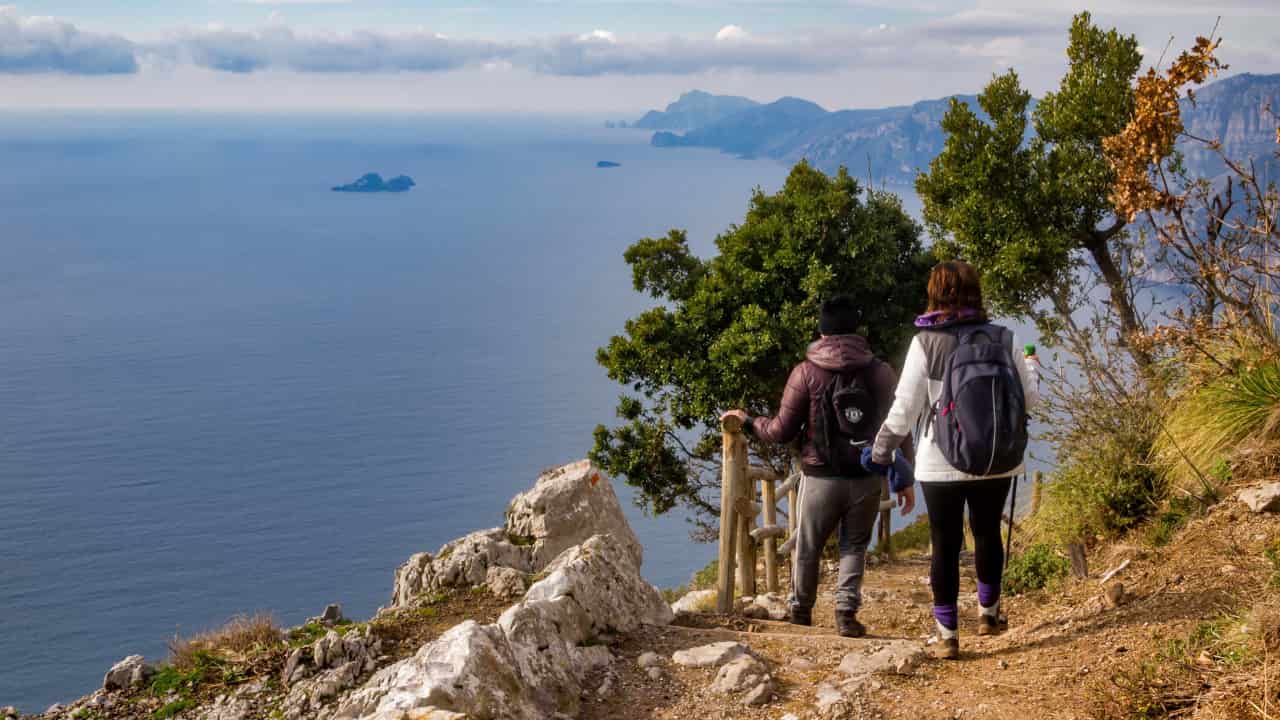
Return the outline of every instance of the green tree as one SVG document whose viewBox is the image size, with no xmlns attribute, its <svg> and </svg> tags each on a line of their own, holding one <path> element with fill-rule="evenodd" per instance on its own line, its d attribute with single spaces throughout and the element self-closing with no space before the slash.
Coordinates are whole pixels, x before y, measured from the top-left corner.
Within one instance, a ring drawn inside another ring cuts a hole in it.
<svg viewBox="0 0 1280 720">
<path fill-rule="evenodd" d="M 1135 37 L 1094 27 L 1088 12 L 1075 15 L 1069 34 L 1068 69 L 1057 90 L 1046 94 L 1030 114 L 1032 133 L 1027 134 L 1030 98 L 1013 70 L 995 77 L 977 99 L 989 120 L 982 119 L 965 103 L 953 100 L 941 124 L 948 137 L 943 151 L 917 179 L 916 186 L 924 201 L 924 219 L 941 252 L 964 258 L 981 268 L 985 291 L 998 312 L 1034 320 L 1047 341 L 1068 340 L 1084 352 L 1095 342 L 1108 339 L 1124 348 L 1141 371 L 1152 361 L 1140 344 L 1129 342 L 1144 328 L 1135 297 L 1135 269 L 1142 258 L 1125 231 L 1126 219 L 1115 211 L 1110 196 L 1114 175 L 1103 149 L 1103 140 L 1122 131 L 1135 110 L 1132 84 L 1142 60 Z M 1077 313 L 1099 283 L 1106 292 L 1109 338 L 1098 338 L 1101 326 L 1080 326 Z"/>
<path fill-rule="evenodd" d="M 919 226 L 904 212 L 896 196 L 876 191 L 866 194 L 843 168 L 832 178 L 801 162 L 792 170 L 781 191 L 772 195 L 754 191 L 745 220 L 716 238 L 717 256 L 704 260 L 691 253 L 684 230 L 671 230 L 666 237 L 641 239 L 624 252 L 637 290 L 650 294 L 659 304 L 626 322 L 624 334 L 613 337 L 596 355 L 611 377 L 631 388 L 618 402 L 619 426 L 596 428 L 591 456 L 601 467 L 639 489 L 648 509 L 659 514 L 683 503 L 705 520 L 718 512 L 719 416 L 726 408 L 743 407 L 756 414 L 775 412 L 788 373 L 817 335 L 818 308 L 823 300 L 840 293 L 851 294 L 863 306 L 862 331 L 877 351 L 893 356 L 905 352 L 914 313 L 921 308 L 929 262 L 921 247 Z M 753 444 L 754 460 L 784 468 L 787 450 Z"/>
</svg>

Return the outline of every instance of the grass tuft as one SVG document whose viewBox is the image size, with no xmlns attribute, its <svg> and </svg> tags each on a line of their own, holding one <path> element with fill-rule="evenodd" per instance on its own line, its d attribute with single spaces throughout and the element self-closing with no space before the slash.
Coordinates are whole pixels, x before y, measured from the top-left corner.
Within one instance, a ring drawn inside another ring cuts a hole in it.
<svg viewBox="0 0 1280 720">
<path fill-rule="evenodd" d="M 1006 593 L 1016 595 L 1035 590 L 1042 589 L 1059 579 L 1066 576 L 1070 568 L 1069 560 L 1056 552 L 1050 544 L 1038 543 L 1031 546 L 1025 551 L 1009 559 L 1003 577 L 1003 588 Z"/>
</svg>

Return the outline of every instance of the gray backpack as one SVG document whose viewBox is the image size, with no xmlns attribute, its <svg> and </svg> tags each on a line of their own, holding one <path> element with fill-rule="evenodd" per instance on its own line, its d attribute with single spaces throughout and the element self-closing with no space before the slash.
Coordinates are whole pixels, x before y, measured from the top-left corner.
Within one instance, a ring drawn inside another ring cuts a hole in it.
<svg viewBox="0 0 1280 720">
<path fill-rule="evenodd" d="M 1020 376 L 1014 364 L 1011 333 L 1005 327 L 989 324 L 956 325 L 944 331 L 956 336 L 956 346 L 945 361 L 940 397 L 932 410 L 932 430 L 936 444 L 948 462 L 956 469 L 969 475 L 988 476 L 1009 473 L 1022 464 L 1028 440 L 1028 415 Z"/>
</svg>

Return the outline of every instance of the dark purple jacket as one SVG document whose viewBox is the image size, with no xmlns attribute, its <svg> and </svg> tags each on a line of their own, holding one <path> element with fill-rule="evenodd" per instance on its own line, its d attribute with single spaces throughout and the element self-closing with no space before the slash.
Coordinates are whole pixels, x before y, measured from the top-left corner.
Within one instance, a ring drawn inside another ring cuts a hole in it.
<svg viewBox="0 0 1280 720">
<path fill-rule="evenodd" d="M 807 350 L 806 359 L 793 369 L 784 390 L 778 416 L 749 418 L 745 426 L 748 433 L 767 442 L 786 444 L 801 436 L 799 455 L 804 473 L 814 476 L 828 476 L 833 474 L 824 465 L 815 448 L 812 434 L 823 389 L 837 373 L 868 369 L 864 378 L 876 399 L 878 418 L 875 425 L 880 425 L 892 406 L 897 382 L 897 375 L 888 364 L 875 358 L 863 337 L 853 334 L 826 336 L 812 343 Z M 909 437 L 902 447 L 909 459 L 913 454 Z"/>
</svg>

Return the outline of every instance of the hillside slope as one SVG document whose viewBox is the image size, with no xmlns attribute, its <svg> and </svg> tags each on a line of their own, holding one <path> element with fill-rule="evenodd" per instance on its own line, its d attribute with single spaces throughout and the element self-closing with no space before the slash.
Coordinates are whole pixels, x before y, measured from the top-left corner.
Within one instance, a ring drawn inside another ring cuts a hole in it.
<svg viewBox="0 0 1280 720">
<path fill-rule="evenodd" d="M 805 159 L 829 174 L 844 166 L 861 178 L 869 172 L 876 182 L 911 185 L 916 177 L 943 148 L 946 139 L 940 124 L 952 98 L 968 104 L 985 120 L 974 95 L 956 95 L 909 105 L 876 109 L 828 111 L 811 102 L 789 97 L 767 104 L 756 104 L 689 128 L 682 133 L 657 132 L 651 143 L 661 147 L 706 147 L 738 155 L 768 157 L 790 164 Z M 1280 74 L 1256 75 L 1245 73 L 1207 85 L 1197 93 L 1197 102 L 1186 109 L 1187 131 L 1199 137 L 1221 137 L 1225 151 L 1230 157 L 1262 159 L 1275 172 L 1268 148 L 1274 148 L 1274 122 L 1267 124 L 1266 105 L 1280 110 Z M 1208 152 L 1191 149 L 1187 166 L 1196 174 L 1215 176 L 1221 171 L 1220 162 Z"/>
</svg>

